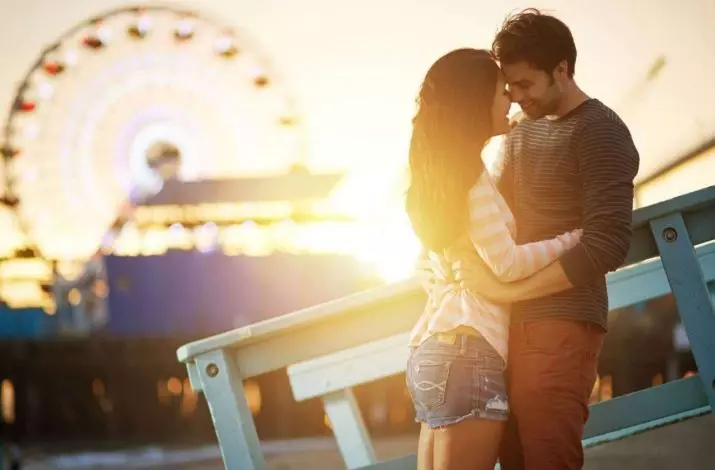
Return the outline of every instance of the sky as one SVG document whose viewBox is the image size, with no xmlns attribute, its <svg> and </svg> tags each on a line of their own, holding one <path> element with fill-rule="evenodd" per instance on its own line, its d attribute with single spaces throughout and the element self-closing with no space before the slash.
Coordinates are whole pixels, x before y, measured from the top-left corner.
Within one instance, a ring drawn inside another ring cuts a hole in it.
<svg viewBox="0 0 715 470">
<path fill-rule="evenodd" d="M 458 0 L 363 0 L 357 3 L 338 0 L 199 0 L 182 2 L 160 1 L 155 3 L 194 9 L 235 29 L 269 60 L 297 101 L 305 119 L 308 145 L 306 163 L 317 171 L 347 170 L 346 201 L 365 211 L 372 210 L 387 198 L 398 202 L 416 91 L 427 69 L 440 55 L 458 46 L 489 47 L 493 34 L 507 13 L 530 5 L 545 9 L 563 19 L 573 31 L 579 53 L 576 69 L 576 80 L 587 93 L 613 107 L 629 125 L 642 157 L 640 180 L 715 134 L 715 99 L 711 91 L 715 65 L 715 56 L 707 46 L 715 43 L 715 29 L 710 26 L 715 15 L 715 2 L 700 0 L 679 1 L 557 0 L 535 2 Z M 0 109 L 8 109 L 15 89 L 42 48 L 84 19 L 132 3 L 115 0 L 20 0 L 0 2 L 4 26 L 0 33 Z M 659 58 L 665 63 L 654 80 L 647 80 L 649 70 Z"/>
<path fill-rule="evenodd" d="M 696 145 L 698 140 L 710 136 L 715 126 L 714 97 L 708 91 L 715 67 L 715 58 L 706 45 L 715 43 L 715 30 L 708 25 L 715 16 L 715 4 L 704 0 L 638 2 L 566 0 L 528 2 L 461 0 L 364 0 L 360 2 L 325 0 L 287 1 L 200 0 L 183 2 L 163 1 L 157 3 L 191 7 L 214 17 L 242 32 L 268 57 L 294 91 L 309 123 L 311 162 L 320 167 L 390 165 L 393 161 L 403 163 L 405 142 L 417 87 L 427 68 L 442 53 L 459 46 L 488 47 L 493 34 L 506 13 L 523 6 L 537 6 L 554 12 L 571 26 L 579 51 L 577 79 L 587 92 L 614 107 L 630 125 L 645 159 L 640 177 L 646 176 L 670 157 Z M 0 7 L 6 25 L 0 33 L 0 42 L 14 46 L 0 49 L 0 106 L 8 108 L 15 84 L 20 80 L 41 48 L 83 19 L 114 8 L 134 3 L 112 0 L 63 0 L 61 9 L 55 0 L 3 1 Z M 642 82 L 653 62 L 662 54 L 668 62 L 654 84 L 645 87 Z"/>
</svg>

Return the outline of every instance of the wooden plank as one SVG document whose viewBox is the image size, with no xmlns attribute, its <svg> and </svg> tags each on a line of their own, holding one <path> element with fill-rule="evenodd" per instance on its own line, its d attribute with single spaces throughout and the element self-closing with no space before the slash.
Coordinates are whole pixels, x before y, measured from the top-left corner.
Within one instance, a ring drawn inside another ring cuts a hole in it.
<svg viewBox="0 0 715 470">
<path fill-rule="evenodd" d="M 285 337 L 294 331 L 312 327 L 321 322 L 329 322 L 340 327 L 346 317 L 350 324 L 350 317 L 361 316 L 372 310 L 379 310 L 384 316 L 382 320 L 390 320 L 389 309 L 402 304 L 409 304 L 410 308 L 417 307 L 418 311 L 415 320 L 421 313 L 426 297 L 415 278 L 402 282 L 367 290 L 329 302 L 256 323 L 249 326 L 232 330 L 184 345 L 177 352 L 178 359 L 183 363 L 206 352 L 224 348 L 243 348 L 271 339 Z M 344 347 L 356 346 L 362 342 L 349 340 L 352 335 L 342 334 L 349 344 Z M 382 335 L 374 334 L 363 342 L 390 336 L 389 332 Z M 298 359 L 284 365 L 284 367 L 303 359 Z M 376 331 L 375 325 L 380 325 L 381 321 L 372 325 L 372 329 Z M 333 330 L 333 337 L 338 330 Z"/>
<path fill-rule="evenodd" d="M 583 440 L 582 444 L 584 448 L 592 447 L 628 437 L 650 430 L 679 422 L 696 417 L 711 413 L 713 411 L 709 405 L 700 408 L 671 415 L 651 421 L 632 426 L 596 436 Z"/>
<path fill-rule="evenodd" d="M 660 219 L 652 220 L 650 224 L 658 245 L 667 277 L 673 293 L 678 310 L 689 340 L 691 350 L 696 361 L 699 377 L 702 381 L 711 406 L 715 409 L 715 306 L 712 301 L 712 296 L 707 285 L 707 279 L 695 255 L 686 226 L 681 214 L 675 213 Z"/>
<path fill-rule="evenodd" d="M 660 297 L 670 293 L 671 289 L 661 260 L 658 258 L 628 267 L 608 275 L 608 285 L 609 311 Z M 696 255 L 706 281 L 715 281 L 715 242 L 700 246 L 696 250 Z"/>
<path fill-rule="evenodd" d="M 187 364 L 187 373 L 189 380 L 189 382 L 193 390 L 197 392 L 202 391 L 203 389 L 201 384 L 200 375 L 196 367 L 195 363 L 191 362 L 193 363 Z"/>
<path fill-rule="evenodd" d="M 595 404 L 590 408 L 591 414 L 584 431 L 585 439 L 639 425 L 681 413 L 688 412 L 708 405 L 708 399 L 698 376 L 694 376 L 678 380 Z"/>
<path fill-rule="evenodd" d="M 323 397 L 325 411 L 331 422 L 340 453 L 349 470 L 377 462 L 371 439 L 354 395 L 351 388 L 342 390 L 331 393 Z"/>
<path fill-rule="evenodd" d="M 652 205 L 638 209 L 633 214 L 633 227 L 637 229 L 643 227 L 649 228 L 649 221 L 669 215 L 678 212 L 685 214 L 694 213 L 706 208 L 712 208 L 715 200 L 715 185 L 710 187 L 689 193 Z"/>
<path fill-rule="evenodd" d="M 357 385 L 369 382 L 404 372 L 408 354 L 409 333 L 401 333 L 396 335 L 308 361 L 295 364 L 289 367 L 287 371 L 294 397 L 299 401 L 321 396 Z"/>
<path fill-rule="evenodd" d="M 633 236 L 629 252 L 624 263 L 625 266 L 659 256 L 658 250 L 650 230 L 649 221 L 655 218 L 678 212 L 683 215 L 694 245 L 699 245 L 715 238 L 715 185 L 707 188 L 634 211 L 633 216 Z"/>
<path fill-rule="evenodd" d="M 267 464 L 263 455 L 251 411 L 247 403 L 241 375 L 230 357 L 226 351 L 214 351 L 197 358 L 196 365 L 204 394 L 209 408 L 225 466 L 230 469 L 261 470 L 266 470 Z"/>
</svg>

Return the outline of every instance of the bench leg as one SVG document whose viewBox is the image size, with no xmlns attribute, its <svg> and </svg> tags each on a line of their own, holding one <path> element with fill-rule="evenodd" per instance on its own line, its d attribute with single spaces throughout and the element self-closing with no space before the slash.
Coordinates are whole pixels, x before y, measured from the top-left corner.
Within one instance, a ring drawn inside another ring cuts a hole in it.
<svg viewBox="0 0 715 470">
<path fill-rule="evenodd" d="M 225 468 L 229 470 L 266 470 L 266 462 L 262 452 L 252 414 L 248 406 L 245 395 L 241 376 L 230 356 L 225 351 L 214 351 L 197 357 L 195 361 L 203 391 L 206 398 L 215 428 Z"/>
<path fill-rule="evenodd" d="M 651 230 L 657 245 L 670 286 L 681 318 L 683 322 L 698 369 L 698 375 L 702 381 L 711 406 L 715 411 L 715 308 L 700 265 L 696 257 L 682 214 L 676 213 L 650 222 Z"/>
<path fill-rule="evenodd" d="M 351 388 L 329 393 L 323 397 L 325 411 L 330 420 L 338 446 L 344 461 L 348 469 L 354 469 L 375 463 L 376 459 L 372 443 L 353 393 Z"/>
</svg>

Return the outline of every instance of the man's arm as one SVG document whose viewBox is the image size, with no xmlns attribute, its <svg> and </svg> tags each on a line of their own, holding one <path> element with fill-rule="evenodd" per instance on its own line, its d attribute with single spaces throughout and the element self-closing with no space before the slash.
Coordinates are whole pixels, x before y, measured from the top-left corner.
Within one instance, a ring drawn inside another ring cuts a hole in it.
<svg viewBox="0 0 715 470">
<path fill-rule="evenodd" d="M 575 136 L 575 148 L 580 177 L 583 187 L 583 234 L 580 243 L 563 255 L 559 261 L 565 275 L 573 286 L 587 285 L 602 278 L 609 272 L 614 271 L 622 265 L 629 250 L 632 233 L 632 219 L 634 188 L 633 181 L 639 169 L 639 156 L 626 125 L 615 119 L 602 119 L 584 126 L 580 134 Z M 543 287 L 548 290 L 548 284 Z"/>
<path fill-rule="evenodd" d="M 551 295 L 570 289 L 574 286 L 568 277 L 562 265 L 557 261 L 531 277 L 519 282 L 512 284 L 511 289 L 497 289 L 494 295 L 500 296 L 502 302 L 510 302 L 534 299 Z"/>
</svg>

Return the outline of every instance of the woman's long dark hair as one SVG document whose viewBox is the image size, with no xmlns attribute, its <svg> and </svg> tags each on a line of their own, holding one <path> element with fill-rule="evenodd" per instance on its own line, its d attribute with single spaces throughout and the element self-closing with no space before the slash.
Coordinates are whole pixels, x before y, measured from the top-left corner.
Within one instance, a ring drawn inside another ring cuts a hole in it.
<svg viewBox="0 0 715 470">
<path fill-rule="evenodd" d="M 452 51 L 435 62 L 427 73 L 418 95 L 418 110 L 414 120 L 409 152 L 410 185 L 407 191 L 406 208 L 414 231 L 426 249 L 438 253 L 451 246 L 466 232 L 468 217 L 468 193 L 484 170 L 481 153 L 485 145 L 492 136 L 492 108 L 498 77 L 498 68 L 488 51 L 464 48 Z"/>
</svg>

